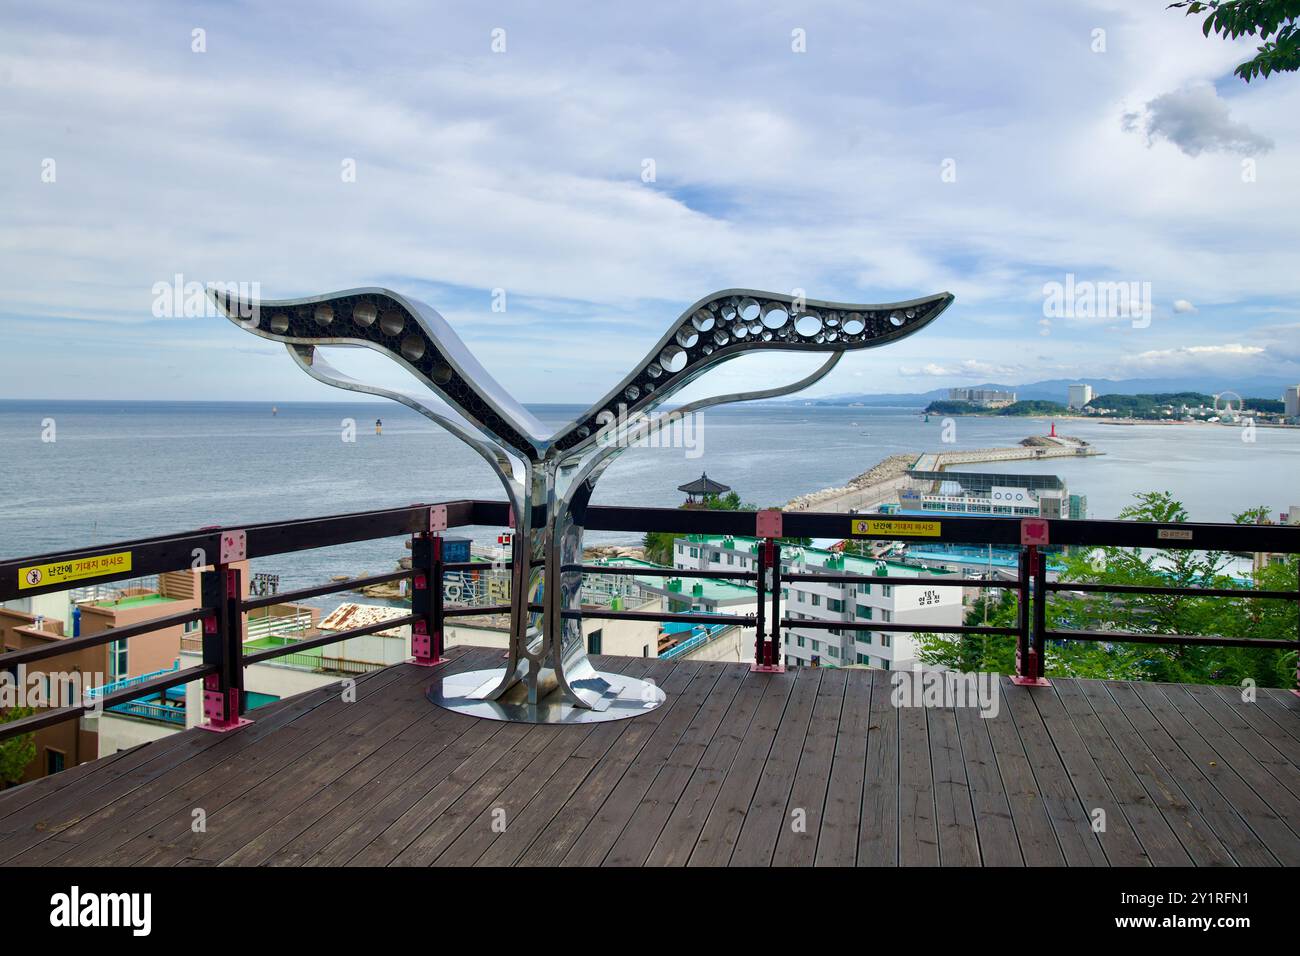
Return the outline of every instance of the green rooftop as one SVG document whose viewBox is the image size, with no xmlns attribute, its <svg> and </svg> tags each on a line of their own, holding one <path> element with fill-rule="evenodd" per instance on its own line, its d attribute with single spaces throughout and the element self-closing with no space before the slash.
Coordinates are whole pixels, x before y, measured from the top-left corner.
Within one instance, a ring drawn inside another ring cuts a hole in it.
<svg viewBox="0 0 1300 956">
<path fill-rule="evenodd" d="M 795 545 L 782 545 L 783 560 L 789 561 L 801 554 L 807 567 L 811 569 L 825 569 L 829 572 L 878 576 L 944 576 L 956 573 L 951 571 L 922 568 L 897 562 L 840 553 L 818 548 Z M 693 545 L 754 553 L 760 539 L 749 537 L 717 535 L 690 535 L 677 539 L 687 541 Z M 883 564 L 884 571 L 879 570 Z"/>
<path fill-rule="evenodd" d="M 107 608 L 120 608 L 124 609 L 169 603 L 173 603 L 176 599 L 155 593 L 136 595 L 114 600 L 110 599 L 95 601 L 92 606 Z"/>
</svg>

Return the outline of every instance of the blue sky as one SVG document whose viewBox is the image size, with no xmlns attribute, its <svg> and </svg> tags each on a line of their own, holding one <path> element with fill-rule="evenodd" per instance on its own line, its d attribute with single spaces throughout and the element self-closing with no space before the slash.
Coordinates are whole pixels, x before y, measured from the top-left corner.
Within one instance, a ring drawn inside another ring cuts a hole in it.
<svg viewBox="0 0 1300 956">
<path fill-rule="evenodd" d="M 1202 37 L 1198 23 L 1156 2 L 999 3 L 621 4 L 185 3 L 10 5 L 0 17 L 0 324 L 0 398 L 327 400 L 342 396 L 300 374 L 279 348 L 214 317 L 154 317 L 154 286 L 179 274 L 192 281 L 255 282 L 269 299 L 379 284 L 425 300 L 443 313 L 490 370 L 525 402 L 592 401 L 619 379 L 693 301 L 719 288 L 748 287 L 843 301 L 878 302 L 951 290 L 958 301 L 938 322 L 900 345 L 851 355 L 812 394 L 921 390 L 986 381 L 1186 376 L 1299 378 L 1300 77 L 1283 75 L 1247 86 L 1229 74 L 1251 47 Z M 1102 317 L 1045 318 L 1043 285 L 1076 281 L 1151 283 L 1151 322 Z M 792 379 L 811 369 L 814 358 L 763 355 L 716 370 L 682 397 Z M 354 375 L 401 382 L 381 358 L 358 351 L 331 358 Z M 505 289 L 506 311 L 492 312 L 492 289 Z"/>
</svg>

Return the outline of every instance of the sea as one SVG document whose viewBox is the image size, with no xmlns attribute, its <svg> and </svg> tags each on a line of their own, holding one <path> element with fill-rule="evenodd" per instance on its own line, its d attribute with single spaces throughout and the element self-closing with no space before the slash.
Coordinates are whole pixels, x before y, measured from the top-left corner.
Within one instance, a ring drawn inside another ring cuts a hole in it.
<svg viewBox="0 0 1300 956">
<path fill-rule="evenodd" d="M 0 558 L 11 559 L 217 525 L 232 526 L 463 498 L 503 499 L 501 487 L 484 462 L 457 440 L 404 406 L 384 403 L 237 403 L 0 401 Z M 1026 436 L 1048 434 L 1049 419 L 986 417 L 952 418 L 945 444 L 945 419 L 911 408 L 758 403 L 704 410 L 687 447 L 629 448 L 605 473 L 595 490 L 594 504 L 675 506 L 684 499 L 677 487 L 706 473 L 757 506 L 777 506 L 801 494 L 844 484 L 889 454 L 1015 445 Z M 1086 494 L 1090 517 L 1113 518 L 1141 491 L 1168 491 L 1184 503 L 1193 521 L 1229 521 L 1234 513 L 1262 505 L 1278 513 L 1300 502 L 1300 429 L 1208 425 L 1114 424 L 1072 419 L 1056 422 L 1057 433 L 1085 439 L 1105 454 L 1098 457 L 972 465 L 963 470 L 1057 474 L 1073 493 Z M 280 575 L 281 591 L 391 569 L 406 550 L 399 538 L 256 560 L 252 569 Z M 558 427 L 582 412 L 579 406 L 541 405 L 530 408 L 544 423 Z M 592 533 L 590 544 L 637 543 L 637 536 Z M 493 544 L 500 529 L 474 528 L 462 534 Z"/>
</svg>

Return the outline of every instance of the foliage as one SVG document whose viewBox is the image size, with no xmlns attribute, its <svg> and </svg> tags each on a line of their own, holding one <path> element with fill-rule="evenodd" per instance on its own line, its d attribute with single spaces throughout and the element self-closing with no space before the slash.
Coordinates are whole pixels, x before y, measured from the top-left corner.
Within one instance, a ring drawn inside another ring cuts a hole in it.
<svg viewBox="0 0 1300 956">
<path fill-rule="evenodd" d="M 22 778 L 26 768 L 36 756 L 34 735 L 30 733 L 0 741 L 0 785 L 14 784 Z M 25 707 L 14 707 L 0 714 L 0 725 L 29 716 L 34 713 L 33 709 Z"/>
<path fill-rule="evenodd" d="M 1061 403 L 1043 400 L 1022 400 L 997 408 L 992 408 L 971 402 L 958 400 L 934 400 L 925 409 L 926 414 L 946 414 L 950 415 L 973 414 L 989 414 L 1003 416 L 1036 416 L 1068 413 L 1068 409 Z"/>
<path fill-rule="evenodd" d="M 688 532 L 648 532 L 643 538 L 644 559 L 653 563 L 669 566 L 673 564 L 672 544 L 676 538 L 685 536 Z M 743 502 L 734 490 L 722 496 L 705 495 L 698 503 L 688 506 L 692 510 L 739 511 L 750 512 L 757 511 L 758 507 L 752 503 Z M 782 545 L 809 545 L 812 539 L 787 537 L 779 540 Z"/>
<path fill-rule="evenodd" d="M 1237 66 L 1233 72 L 1247 83 L 1259 76 L 1267 77 L 1274 72 L 1292 72 L 1300 68 L 1300 32 L 1295 21 L 1300 17 L 1300 0 L 1181 0 L 1168 7 L 1184 9 L 1186 17 L 1206 14 L 1202 27 L 1203 34 L 1208 37 L 1212 32 L 1226 39 L 1236 39 L 1243 36 L 1258 37 L 1261 41 L 1255 56 Z"/>
<path fill-rule="evenodd" d="M 1103 593 L 1061 594 L 1048 602 L 1046 614 L 1049 629 L 1262 638 L 1295 635 L 1299 621 L 1295 601 L 1175 595 L 1116 595 Z M 1248 678 L 1263 686 L 1294 686 L 1296 661 L 1295 651 L 1191 645 L 1131 644 L 1090 641 L 1051 642 L 1047 648 L 1047 675 L 1212 684 L 1237 684 Z M 1220 552 L 1173 549 L 1150 550 L 1110 547 L 1067 555 L 1061 581 L 1122 585 L 1239 588 L 1243 585 L 1224 572 L 1231 557 Z M 926 663 L 1010 673 L 1014 670 L 1015 637 L 1005 636 L 920 635 L 920 659 Z M 1171 523 L 1188 521 L 1186 509 L 1166 491 L 1134 495 L 1138 502 L 1120 511 L 1120 519 Z M 1252 574 L 1255 589 L 1294 590 L 1299 567 L 1295 555 Z M 1016 626 L 1016 602 L 1009 591 L 988 600 L 987 623 L 996 626 Z M 1257 523 L 1270 513 L 1262 506 L 1235 516 L 1237 523 Z M 967 616 L 967 624 L 986 624 L 986 605 L 981 599 Z"/>
</svg>

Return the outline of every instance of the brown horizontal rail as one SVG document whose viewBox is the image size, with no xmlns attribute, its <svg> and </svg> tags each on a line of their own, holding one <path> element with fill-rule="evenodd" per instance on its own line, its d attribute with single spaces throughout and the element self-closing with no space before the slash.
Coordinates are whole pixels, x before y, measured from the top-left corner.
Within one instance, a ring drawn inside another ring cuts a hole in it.
<svg viewBox="0 0 1300 956">
<path fill-rule="evenodd" d="M 669 623 L 733 624 L 740 626 L 754 626 L 757 621 L 754 615 L 713 614 L 705 613 L 664 613 L 629 611 L 587 611 L 562 611 L 561 616 L 568 619 L 584 619 L 643 621 Z"/>
<path fill-rule="evenodd" d="M 1086 593 L 1140 594 L 1197 597 L 1217 597 L 1300 600 L 1300 591 L 1284 591 L 1240 588 L 1236 589 L 1193 587 L 1074 583 L 1057 581 L 1045 583 L 1046 590 L 1054 592 L 1074 591 Z"/>
<path fill-rule="evenodd" d="M 750 571 L 732 571 L 693 569 L 612 567 L 596 565 L 570 565 L 561 566 L 561 571 L 566 573 L 579 572 L 586 574 L 608 574 L 629 576 L 640 575 L 652 577 L 706 578 L 728 580 L 757 580 L 757 573 Z"/>
<path fill-rule="evenodd" d="M 1234 647 L 1295 650 L 1300 644 L 1300 639 L 1255 638 L 1239 638 L 1210 635 L 1157 634 L 1153 633 L 1064 630 L 1046 630 L 1045 640 L 1082 641 L 1108 643 L 1130 643 L 1172 645 Z"/>
<path fill-rule="evenodd" d="M 283 603 L 292 603 L 297 601 L 329 594 L 353 590 L 372 585 L 412 578 L 416 572 L 412 570 L 400 570 L 371 576 L 286 592 L 274 595 L 262 596 L 245 600 L 241 605 L 243 610 L 248 611 Z"/>
<path fill-rule="evenodd" d="M 198 608 L 152 619 L 127 626 L 110 628 L 96 633 L 69 638 L 59 638 L 41 645 L 0 654 L 0 669 L 92 648 L 165 628 L 200 620 L 210 613 L 207 609 Z"/>
<path fill-rule="evenodd" d="M 244 664 L 251 664 L 272 660 L 279 657 L 341 642 L 356 637 L 364 636 L 395 627 L 413 624 L 422 618 L 413 614 L 339 632 L 333 632 L 314 638 L 291 642 L 276 648 L 269 648 L 242 656 Z"/>
<path fill-rule="evenodd" d="M 806 572 L 790 573 L 783 571 L 781 576 L 782 582 L 797 581 L 820 583 L 860 583 L 902 586 L 996 588 L 1014 589 L 1020 586 L 1017 580 L 989 581 L 957 577 L 947 578 L 884 576 L 877 576 L 869 574 L 834 574 L 826 575 Z M 927 573 L 929 569 L 917 569 Z"/>
<path fill-rule="evenodd" d="M 453 618 L 495 614 L 508 613 L 512 610 L 512 606 L 507 604 L 476 607 L 470 606 L 445 608 L 443 612 L 443 618 Z"/>
<path fill-rule="evenodd" d="M 915 625 L 856 620 L 840 622 L 783 618 L 780 622 L 781 628 L 808 628 L 822 630 L 840 629 L 851 631 L 876 631 L 896 633 L 925 633 L 929 632 L 963 634 L 1002 635 L 1016 635 L 1019 631 L 1013 627 L 974 625 L 942 625 L 920 624 Z"/>
<path fill-rule="evenodd" d="M 93 709 L 104 709 L 182 684 L 201 679 L 217 672 L 217 667 L 209 665 L 195 665 L 151 680 L 136 684 L 98 699 L 92 707 L 84 704 L 38 711 L 28 717 L 6 723 L 0 725 L 0 740 L 42 729 L 80 716 Z"/>
</svg>

